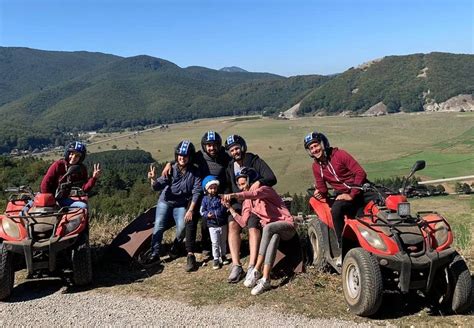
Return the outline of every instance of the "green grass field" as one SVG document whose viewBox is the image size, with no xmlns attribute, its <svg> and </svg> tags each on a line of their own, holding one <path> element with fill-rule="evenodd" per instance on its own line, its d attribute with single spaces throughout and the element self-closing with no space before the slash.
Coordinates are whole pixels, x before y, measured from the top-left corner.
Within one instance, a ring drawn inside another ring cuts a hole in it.
<svg viewBox="0 0 474 328">
<path fill-rule="evenodd" d="M 474 174 L 474 113 L 422 113 L 360 118 L 340 117 L 311 117 L 294 120 L 255 119 L 247 120 L 226 118 L 196 121 L 171 125 L 169 129 L 163 131 L 159 129 L 134 134 L 126 133 L 95 136 L 88 149 L 93 152 L 113 149 L 134 149 L 138 148 L 151 152 L 154 158 L 160 161 L 172 160 L 174 146 L 181 140 L 186 138 L 192 140 L 199 149 L 200 138 L 206 131 L 211 129 L 219 132 L 223 138 L 231 134 L 239 134 L 247 140 L 249 151 L 256 153 L 266 161 L 276 173 L 279 182 L 276 187 L 279 192 L 301 193 L 312 184 L 311 160 L 304 150 L 302 140 L 307 133 L 317 130 L 326 134 L 333 145 L 349 151 L 366 169 L 370 179 L 407 174 L 413 163 L 420 158 L 426 160 L 428 166 L 418 174 L 424 179 L 434 179 L 468 175 Z"/>
</svg>

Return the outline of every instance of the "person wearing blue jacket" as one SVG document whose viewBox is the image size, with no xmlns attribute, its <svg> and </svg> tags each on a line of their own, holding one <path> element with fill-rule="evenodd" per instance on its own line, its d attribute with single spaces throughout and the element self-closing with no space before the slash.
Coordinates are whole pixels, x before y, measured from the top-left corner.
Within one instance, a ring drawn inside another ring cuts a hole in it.
<svg viewBox="0 0 474 328">
<path fill-rule="evenodd" d="M 213 269 L 219 269 L 224 264 L 230 264 L 226 257 L 226 250 L 228 228 L 227 224 L 228 220 L 227 208 L 222 204 L 221 199 L 218 195 L 218 191 L 220 183 L 216 176 L 209 175 L 202 180 L 202 185 L 205 195 L 202 200 L 200 211 L 201 216 L 206 223 L 209 230 L 212 245 L 213 265 Z"/>
<path fill-rule="evenodd" d="M 162 191 L 157 203 L 154 229 L 152 238 L 151 255 L 148 260 L 149 263 L 160 262 L 160 249 L 164 233 L 170 226 L 169 220 L 173 218 L 176 225 L 176 237 L 174 242 L 175 246 L 184 240 L 185 222 L 192 220 L 194 210 L 201 194 L 201 180 L 197 169 L 193 164 L 193 159 L 195 152 L 194 146 L 189 140 L 184 140 L 179 143 L 175 149 L 175 162 L 172 167 L 172 174 L 167 177 L 163 176 L 156 178 L 155 166 L 151 166 L 148 175 L 153 190 L 158 191 Z M 195 267 L 196 260 L 194 254 L 190 253 L 187 259 L 189 266 Z"/>
</svg>

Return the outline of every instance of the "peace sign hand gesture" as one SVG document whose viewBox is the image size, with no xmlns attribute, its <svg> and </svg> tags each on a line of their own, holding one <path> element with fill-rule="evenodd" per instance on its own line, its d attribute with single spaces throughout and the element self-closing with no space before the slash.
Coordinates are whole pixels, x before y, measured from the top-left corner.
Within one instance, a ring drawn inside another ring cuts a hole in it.
<svg viewBox="0 0 474 328">
<path fill-rule="evenodd" d="M 147 175 L 148 179 L 154 180 L 156 177 L 156 169 L 154 165 L 152 164 L 151 163 L 150 168 Z"/>
<path fill-rule="evenodd" d="M 93 178 L 97 179 L 99 178 L 101 174 L 101 170 L 100 163 L 96 163 L 98 164 L 93 164 Z"/>
</svg>

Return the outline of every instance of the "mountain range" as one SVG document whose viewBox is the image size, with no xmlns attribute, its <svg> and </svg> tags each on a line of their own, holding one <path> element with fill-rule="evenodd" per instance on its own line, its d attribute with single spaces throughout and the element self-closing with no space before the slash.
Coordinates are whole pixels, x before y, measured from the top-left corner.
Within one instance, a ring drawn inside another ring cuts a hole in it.
<svg viewBox="0 0 474 328">
<path fill-rule="evenodd" d="M 253 73 L 234 66 L 216 70 L 195 66 L 182 68 L 167 60 L 144 55 L 125 58 L 103 53 L 45 51 L 26 48 L 0 47 L 0 114 L 3 119 L 0 125 L 0 153 L 16 148 L 24 149 L 63 144 L 66 140 L 79 131 L 124 129 L 210 117 L 256 113 L 274 116 L 300 102 L 299 115 L 354 113 L 363 113 L 377 105 L 387 112 L 410 111 L 422 111 L 429 105 L 437 104 L 459 95 L 473 95 L 474 89 L 474 56 L 442 53 L 418 54 L 403 56 L 389 56 L 332 76 L 312 75 L 285 77 L 268 73 Z"/>
</svg>

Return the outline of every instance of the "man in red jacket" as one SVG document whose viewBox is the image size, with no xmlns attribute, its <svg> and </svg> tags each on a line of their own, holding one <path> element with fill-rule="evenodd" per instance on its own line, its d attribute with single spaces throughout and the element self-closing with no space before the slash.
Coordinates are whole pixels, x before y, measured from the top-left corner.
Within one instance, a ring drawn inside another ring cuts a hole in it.
<svg viewBox="0 0 474 328">
<path fill-rule="evenodd" d="M 86 147 L 84 143 L 75 141 L 67 145 L 65 149 L 64 158 L 56 161 L 50 166 L 40 185 L 40 189 L 41 193 L 47 193 L 56 194 L 56 200 L 60 206 L 67 206 L 85 208 L 88 206 L 83 202 L 74 200 L 68 197 L 69 193 L 66 191 L 57 193 L 58 189 L 62 183 L 68 182 L 72 184 L 78 183 L 82 184 L 82 189 L 86 192 L 90 191 L 95 184 L 101 173 L 100 164 L 94 164 L 92 177 L 88 178 L 87 167 L 82 163 L 86 155 Z M 65 175 L 71 165 L 79 165 L 81 169 L 66 177 Z"/>
<path fill-rule="evenodd" d="M 358 208 L 364 204 L 364 199 L 362 191 L 355 187 L 359 187 L 367 181 L 367 176 L 365 171 L 353 157 L 348 153 L 341 149 L 331 147 L 327 138 L 323 133 L 313 132 L 304 137 L 304 146 L 308 153 L 314 160 L 312 167 L 315 180 L 315 186 L 314 197 L 318 199 L 326 198 L 328 194 L 327 182 L 335 189 L 336 197 L 331 209 L 334 227 L 339 245 L 341 245 L 342 232 L 344 225 L 344 215 L 355 215 Z"/>
</svg>

